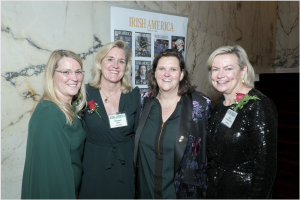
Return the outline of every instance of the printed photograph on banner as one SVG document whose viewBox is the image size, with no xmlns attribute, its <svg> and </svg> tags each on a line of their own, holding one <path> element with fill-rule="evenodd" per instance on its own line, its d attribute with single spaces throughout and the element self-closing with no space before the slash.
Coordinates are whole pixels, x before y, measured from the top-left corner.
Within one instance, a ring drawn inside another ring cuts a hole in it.
<svg viewBox="0 0 300 200">
<path fill-rule="evenodd" d="M 160 52 L 164 50 L 169 48 L 169 36 L 167 35 L 163 35 L 155 34 L 154 37 L 154 57 Z"/>
<path fill-rule="evenodd" d="M 135 35 L 135 57 L 151 57 L 151 33 L 146 33 L 136 32 Z"/>
<path fill-rule="evenodd" d="M 121 40 L 127 43 L 129 48 L 132 49 L 132 32 L 130 31 L 118 30 L 114 30 L 114 41 L 119 40 Z"/>
<path fill-rule="evenodd" d="M 171 41 L 172 39 L 172 49 L 177 49 L 182 55 L 185 60 L 185 48 L 184 50 L 185 44 L 185 37 L 179 36 L 172 36 Z"/>
<path fill-rule="evenodd" d="M 135 63 L 135 85 L 147 85 L 148 83 L 147 76 L 147 72 L 150 70 L 151 66 L 151 61 L 146 61 L 136 60 Z"/>
<path fill-rule="evenodd" d="M 139 88 L 140 92 L 141 100 L 141 109 L 142 109 L 144 101 L 144 97 L 149 97 L 149 88 Z"/>
<path fill-rule="evenodd" d="M 141 108 L 143 104 L 144 97 L 149 97 L 149 88 L 139 88 L 140 92 L 141 100 Z"/>
</svg>

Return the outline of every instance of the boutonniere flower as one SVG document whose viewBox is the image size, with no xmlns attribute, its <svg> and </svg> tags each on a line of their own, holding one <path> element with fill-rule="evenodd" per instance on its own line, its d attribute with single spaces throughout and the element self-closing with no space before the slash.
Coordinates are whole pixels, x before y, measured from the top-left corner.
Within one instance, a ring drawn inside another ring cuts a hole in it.
<svg viewBox="0 0 300 200">
<path fill-rule="evenodd" d="M 91 114 L 95 112 L 97 113 L 100 118 L 102 118 L 98 112 L 99 106 L 97 105 L 98 104 L 93 101 L 95 100 L 92 100 L 87 103 L 88 113 Z"/>
<path fill-rule="evenodd" d="M 241 93 L 236 93 L 236 97 L 234 99 L 234 103 L 232 107 L 231 108 L 235 111 L 239 109 L 242 109 L 244 105 L 248 103 L 249 100 L 260 100 L 256 95 L 252 96 L 249 96 L 248 93 L 246 95 Z"/>
</svg>

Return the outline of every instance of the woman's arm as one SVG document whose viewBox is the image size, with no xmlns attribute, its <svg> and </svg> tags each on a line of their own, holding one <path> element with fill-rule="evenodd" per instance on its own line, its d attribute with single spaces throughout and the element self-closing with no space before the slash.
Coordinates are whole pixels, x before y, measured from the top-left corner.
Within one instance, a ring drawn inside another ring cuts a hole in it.
<svg viewBox="0 0 300 200">
<path fill-rule="evenodd" d="M 32 199 L 36 198 L 41 199 L 49 199 L 60 198 L 75 199 L 75 191 L 74 178 L 71 160 L 70 149 L 70 138 L 64 130 L 64 126 L 66 122 L 65 116 L 63 114 L 58 108 L 51 107 L 47 107 L 32 118 L 30 122 L 29 127 L 25 162 L 22 186 L 22 198 L 28 198 Z"/>
<path fill-rule="evenodd" d="M 252 199 L 261 198 L 268 198 L 270 195 L 276 174 L 277 164 L 277 118 L 278 116 L 276 107 L 272 101 L 266 97 L 262 97 L 261 100 L 256 100 L 251 106 L 251 116 L 249 116 L 252 135 L 251 134 L 252 141 L 252 145 L 255 153 L 254 156 L 254 160 L 253 179 L 250 197 Z"/>
<path fill-rule="evenodd" d="M 137 110 L 137 112 L 135 116 L 134 132 L 136 132 L 136 131 L 139 121 L 141 111 L 141 107 L 143 98 L 140 93 L 140 91 L 138 87 L 137 87 L 133 90 L 137 90 L 133 92 L 135 92 L 135 102 Z"/>
</svg>

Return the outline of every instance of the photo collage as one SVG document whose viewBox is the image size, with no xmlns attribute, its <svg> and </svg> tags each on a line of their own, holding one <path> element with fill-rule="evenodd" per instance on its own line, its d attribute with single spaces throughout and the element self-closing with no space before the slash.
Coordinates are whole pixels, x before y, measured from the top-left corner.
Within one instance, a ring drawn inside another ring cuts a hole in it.
<svg viewBox="0 0 300 200">
<path fill-rule="evenodd" d="M 181 36 L 175 36 L 164 34 L 160 34 L 139 32 L 135 32 L 123 30 L 114 30 L 114 40 L 121 40 L 127 43 L 129 48 L 132 49 L 132 63 L 134 71 L 132 74 L 132 79 L 133 77 L 132 83 L 136 86 L 143 89 L 147 89 L 148 87 L 147 73 L 148 73 L 152 66 L 152 62 L 155 56 L 160 52 L 166 49 L 176 49 L 181 53 L 185 59 L 185 37 Z M 132 42 L 133 38 L 136 39 L 134 43 Z"/>
</svg>

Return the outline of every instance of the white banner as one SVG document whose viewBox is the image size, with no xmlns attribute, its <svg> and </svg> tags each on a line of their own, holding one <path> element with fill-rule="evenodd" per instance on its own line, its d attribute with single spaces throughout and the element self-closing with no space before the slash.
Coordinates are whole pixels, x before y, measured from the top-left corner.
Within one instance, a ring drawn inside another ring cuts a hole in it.
<svg viewBox="0 0 300 200">
<path fill-rule="evenodd" d="M 128 8 L 111 6 L 111 41 L 120 40 L 125 41 L 132 50 L 132 83 L 134 87 L 137 86 L 140 88 L 148 88 L 146 74 L 150 69 L 154 58 L 156 54 L 166 49 L 176 48 L 181 52 L 184 58 L 186 57 L 186 41 L 187 31 L 188 17 L 167 14 L 133 9 Z"/>
</svg>

